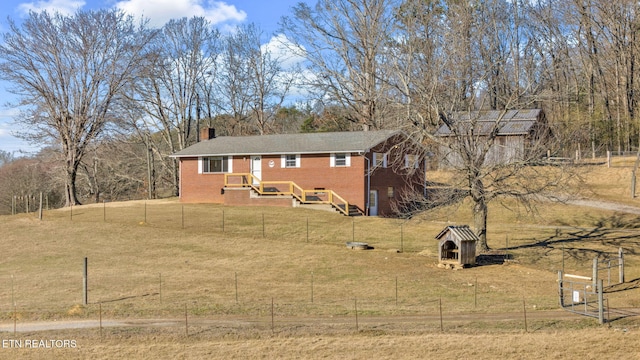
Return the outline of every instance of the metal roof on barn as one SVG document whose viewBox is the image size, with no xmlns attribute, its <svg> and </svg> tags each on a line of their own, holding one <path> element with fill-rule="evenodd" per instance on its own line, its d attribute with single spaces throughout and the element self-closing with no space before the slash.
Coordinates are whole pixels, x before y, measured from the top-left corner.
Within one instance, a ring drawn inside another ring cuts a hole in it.
<svg viewBox="0 0 640 360">
<path fill-rule="evenodd" d="M 522 110 L 515 110 L 499 111 L 501 110 L 456 112 L 450 115 L 453 125 L 457 128 L 459 133 L 467 135 L 471 132 L 476 135 L 487 135 L 494 130 L 497 122 L 499 136 L 514 135 L 525 135 L 530 133 L 535 125 L 541 120 L 543 113 L 541 109 L 524 109 Z M 450 127 L 444 124 L 435 133 L 436 136 L 452 136 L 452 131 Z"/>
<path fill-rule="evenodd" d="M 441 239 L 446 233 L 450 231 L 458 240 L 463 241 L 478 241 L 479 239 L 476 234 L 472 231 L 468 225 L 462 225 L 458 226 L 448 226 L 441 231 L 434 239 Z"/>
<path fill-rule="evenodd" d="M 403 133 L 398 130 L 381 130 L 377 131 L 339 132 L 264 135 L 254 136 L 223 136 L 199 142 L 172 155 L 174 157 L 215 156 L 248 155 L 289 154 L 302 154 L 346 152 L 352 153 L 365 152 L 397 135 Z"/>
</svg>

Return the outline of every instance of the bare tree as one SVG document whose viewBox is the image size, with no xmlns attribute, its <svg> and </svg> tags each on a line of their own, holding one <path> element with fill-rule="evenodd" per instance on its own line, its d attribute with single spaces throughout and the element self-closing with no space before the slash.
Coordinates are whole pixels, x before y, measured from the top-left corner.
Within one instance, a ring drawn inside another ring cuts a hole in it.
<svg viewBox="0 0 640 360">
<path fill-rule="evenodd" d="M 217 122 L 224 126 L 225 132 L 229 135 L 242 135 L 254 132 L 251 122 L 251 108 L 255 105 L 251 83 L 255 65 L 251 64 L 253 51 L 260 53 L 260 49 L 255 47 L 257 39 L 252 38 L 252 34 L 245 27 L 236 32 L 225 37 L 218 76 L 214 83 L 215 91 L 220 96 L 219 107 L 224 115 L 217 118 Z"/>
<path fill-rule="evenodd" d="M 293 68 L 285 70 L 283 66 L 285 54 L 277 54 L 267 45 L 262 45 L 263 34 L 255 24 L 250 25 L 241 27 L 239 32 L 246 32 L 248 52 L 247 50 L 249 72 L 248 85 L 251 96 L 250 106 L 259 134 L 267 134 L 275 126 L 276 116 L 287 96 L 297 76 L 297 71 Z"/>
<path fill-rule="evenodd" d="M 234 33 L 226 37 L 223 55 L 218 76 L 215 82 L 221 99 L 220 108 L 222 112 L 228 114 L 226 128 L 228 134 L 236 134 L 255 133 L 264 134 L 276 131 L 279 110 L 283 105 L 298 74 L 297 66 L 293 65 L 285 68 L 285 63 L 290 55 L 276 48 L 280 44 L 273 39 L 264 45 L 265 38 L 264 34 L 257 25 L 253 23 L 238 27 Z"/>
<path fill-rule="evenodd" d="M 14 160 L 14 156 L 13 153 L 6 151 L 0 150 L 0 167 L 4 166 L 4 165 L 9 163 L 13 161 Z"/>
<path fill-rule="evenodd" d="M 219 34 L 205 18 L 195 17 L 190 19 L 184 18 L 168 22 L 162 30 L 162 35 L 158 36 L 154 44 L 154 57 L 145 63 L 145 68 L 131 100 L 146 113 L 142 118 L 149 128 L 161 133 L 170 154 L 183 149 L 197 140 L 203 102 L 211 100 L 211 94 L 205 92 L 210 81 L 211 73 L 215 68 L 215 64 L 218 53 L 218 45 Z M 179 194 L 179 174 L 177 160 L 173 158 L 166 158 L 172 169 L 175 196 Z"/>
<path fill-rule="evenodd" d="M 11 214 L 12 210 L 18 212 L 34 211 L 36 199 L 41 191 L 46 196 L 47 202 L 51 207 L 56 207 L 61 206 L 60 202 L 63 201 L 62 194 L 59 190 L 59 184 L 54 174 L 58 171 L 58 164 L 53 158 L 51 149 L 48 148 L 31 157 L 27 158 L 16 158 L 0 167 L 0 208 L 0 214 Z"/>
<path fill-rule="evenodd" d="M 348 119 L 365 129 L 385 128 L 385 120 L 388 110 L 386 101 L 388 81 L 381 65 L 385 60 L 386 48 L 393 30 L 393 16 L 392 11 L 395 0 L 319 0 L 314 8 L 302 2 L 293 8 L 293 16 L 282 18 L 282 30 L 291 42 L 290 51 L 307 59 L 309 65 L 306 82 L 315 90 L 317 98 L 332 105 L 338 104 L 349 110 Z"/>
<path fill-rule="evenodd" d="M 487 221 L 490 202 L 513 198 L 529 210 L 534 210 L 536 200 L 540 195 L 549 196 L 564 194 L 570 189 L 571 171 L 559 166 L 537 166 L 546 156 L 547 150 L 556 151 L 560 139 L 549 135 L 549 124 L 544 116 L 531 123 L 524 141 L 513 149 L 509 131 L 514 115 L 517 119 L 519 112 L 511 110 L 534 105 L 543 87 L 536 76 L 545 75 L 546 68 L 540 73 L 514 65 L 522 61 L 518 50 L 529 46 L 528 38 L 517 34 L 522 30 L 511 15 L 516 8 L 500 1 L 473 4 L 462 1 L 439 7 L 419 2 L 408 2 L 398 12 L 402 25 L 397 38 L 399 57 L 395 67 L 394 82 L 404 101 L 399 102 L 407 120 L 404 128 L 412 139 L 420 139 L 425 146 L 410 152 L 436 163 L 439 158 L 449 160 L 448 169 L 452 175 L 442 198 L 424 197 L 421 190 L 402 199 L 398 207 L 407 214 L 467 199 L 471 200 L 475 230 L 480 239 L 478 246 L 480 252 L 487 251 Z M 511 149 L 513 153 L 504 159 L 498 156 L 499 150 Z M 425 74 L 428 82 L 414 78 L 412 74 Z M 419 107 L 421 97 L 429 100 Z M 439 156 L 428 156 L 428 152 L 432 152 Z M 515 72 L 519 80 L 514 84 Z"/>
<path fill-rule="evenodd" d="M 25 128 L 34 130 L 24 136 L 36 142 L 48 138 L 59 142 L 65 161 L 65 196 L 67 205 L 79 204 L 76 192 L 76 179 L 79 167 L 89 145 L 105 130 L 105 126 L 115 117 L 111 110 L 118 100 L 124 86 L 131 81 L 149 40 L 153 37 L 153 33 L 134 25 L 133 19 L 115 10 L 81 11 L 71 16 L 33 12 L 19 25 L 10 20 L 9 32 L 4 34 L 4 41 L 0 48 L 0 77 L 11 83 L 10 91 L 18 96 L 23 113 L 19 120 Z"/>
</svg>

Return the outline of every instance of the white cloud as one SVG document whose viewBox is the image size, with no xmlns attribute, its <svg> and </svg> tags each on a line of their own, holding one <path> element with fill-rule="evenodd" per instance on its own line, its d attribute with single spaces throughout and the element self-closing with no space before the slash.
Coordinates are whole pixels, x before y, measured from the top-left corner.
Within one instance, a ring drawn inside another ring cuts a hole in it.
<svg viewBox="0 0 640 360">
<path fill-rule="evenodd" d="M 32 11 L 37 12 L 46 11 L 52 14 L 57 12 L 65 15 L 69 15 L 74 14 L 77 10 L 85 5 L 85 1 L 81 0 L 43 0 L 41 1 L 23 3 L 18 6 L 19 12 L 25 15 Z"/>
<path fill-rule="evenodd" d="M 279 34 L 271 38 L 269 42 L 263 45 L 263 51 L 267 51 L 282 64 L 283 68 L 287 69 L 302 63 L 305 59 L 300 55 L 304 53 L 304 49 L 297 46 L 289 41 L 289 39 L 283 34 Z"/>
<path fill-rule="evenodd" d="M 204 17 L 212 23 L 217 24 L 229 21 L 235 21 L 239 22 L 244 21 L 247 15 L 244 11 L 238 10 L 234 5 L 230 5 L 224 2 L 211 0 L 207 1 L 199 0 L 125 0 L 117 3 L 115 7 L 135 16 L 143 16 L 150 20 L 150 25 L 156 27 L 160 27 L 170 20 L 185 17 L 190 18 L 196 16 Z"/>
</svg>

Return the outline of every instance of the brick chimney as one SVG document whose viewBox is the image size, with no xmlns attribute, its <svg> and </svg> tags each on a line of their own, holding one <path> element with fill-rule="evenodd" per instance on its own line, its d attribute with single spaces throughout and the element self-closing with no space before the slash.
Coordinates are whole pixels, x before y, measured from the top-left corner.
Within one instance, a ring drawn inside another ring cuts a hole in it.
<svg viewBox="0 0 640 360">
<path fill-rule="evenodd" d="M 200 130 L 200 141 L 202 141 L 212 139 L 216 137 L 215 132 L 215 128 L 213 128 L 205 127 Z"/>
</svg>

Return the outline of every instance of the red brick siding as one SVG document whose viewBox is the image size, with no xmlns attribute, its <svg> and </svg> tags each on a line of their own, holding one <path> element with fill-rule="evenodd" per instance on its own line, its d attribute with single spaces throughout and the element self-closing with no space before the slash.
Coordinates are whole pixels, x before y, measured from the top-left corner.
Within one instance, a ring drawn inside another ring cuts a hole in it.
<svg viewBox="0 0 640 360">
<path fill-rule="evenodd" d="M 351 154 L 351 162 L 349 167 L 330 167 L 330 156 L 327 154 L 309 154 L 300 156 L 300 168 L 283 168 L 281 165 L 281 157 L 271 155 L 263 156 L 262 161 L 262 176 L 264 181 L 276 181 L 281 180 L 294 182 L 305 190 L 312 190 L 318 188 L 323 188 L 327 190 L 332 190 L 347 201 L 358 206 L 363 210 L 365 206 L 365 179 L 364 158 L 360 156 Z M 273 161 L 274 167 L 269 167 L 269 161 Z"/>
<path fill-rule="evenodd" d="M 365 162 L 363 156 L 351 155 L 351 167 L 330 167 L 330 159 L 328 154 L 322 155 L 302 155 L 300 160 L 301 164 L 300 168 L 281 168 L 281 157 L 277 155 L 268 155 L 262 156 L 262 181 L 292 181 L 307 191 L 317 188 L 323 188 L 332 190 L 340 196 L 364 210 L 365 204 Z M 181 202 L 207 202 L 224 203 L 224 198 L 220 191 L 224 185 L 224 174 L 198 174 L 198 158 L 181 158 Z M 249 173 L 251 166 L 251 156 L 236 156 L 233 160 L 233 173 Z M 273 167 L 269 166 L 270 161 L 273 161 Z"/>
<path fill-rule="evenodd" d="M 392 204 L 401 199 L 403 192 L 410 191 L 417 189 L 421 191 L 424 182 L 426 171 L 424 163 L 420 163 L 417 169 L 414 169 L 413 174 L 409 175 L 409 170 L 404 167 L 405 152 L 401 148 L 394 150 L 394 144 L 402 143 L 401 138 L 395 141 L 391 141 L 374 149 L 367 155 L 371 162 L 371 166 L 374 166 L 373 159 L 373 153 L 387 153 L 387 168 L 376 168 L 371 175 L 370 189 L 378 191 L 378 215 L 393 215 Z M 389 187 L 393 187 L 393 198 L 389 198 Z M 407 152 L 411 152 L 410 148 Z"/>
<path fill-rule="evenodd" d="M 198 174 L 198 157 L 194 158 L 180 158 L 180 198 L 182 202 L 187 202 L 191 203 L 202 202 L 223 203 L 224 199 L 221 190 L 224 186 L 224 174 Z"/>
<path fill-rule="evenodd" d="M 370 161 L 373 166 L 373 154 L 367 154 L 368 161 L 362 156 L 355 154 L 351 154 L 349 167 L 330 167 L 330 154 L 313 154 L 301 155 L 299 168 L 283 168 L 280 155 L 262 155 L 262 181 L 292 181 L 307 191 L 319 188 L 332 190 L 352 204 L 357 205 L 361 210 L 366 210 L 367 192 L 367 166 Z M 221 190 L 224 186 L 224 174 L 198 174 L 198 158 L 180 158 L 181 202 L 207 202 L 244 204 L 244 191 L 239 191 L 229 194 L 233 199 L 224 200 L 227 195 L 221 195 Z M 385 169 L 378 169 L 371 176 L 371 190 L 378 190 L 379 201 L 378 210 L 378 215 L 391 214 L 391 200 L 387 194 L 389 186 L 393 186 L 396 198 L 407 183 L 405 177 L 395 173 L 391 166 Z M 251 169 L 251 155 L 233 157 L 233 173 L 249 173 Z M 285 206 L 280 204 L 281 198 L 274 203 L 263 202 L 259 204 L 268 205 Z M 375 152 L 384 152 L 389 148 L 381 147 Z M 268 166 L 272 160 L 273 167 Z M 250 202 L 247 194 L 246 201 Z"/>
<path fill-rule="evenodd" d="M 272 197 L 250 198 L 251 190 L 249 189 L 226 189 L 224 196 L 224 205 L 243 206 L 268 206 L 289 207 L 293 207 L 293 199 L 290 197 L 278 197 L 276 196 Z"/>
</svg>

